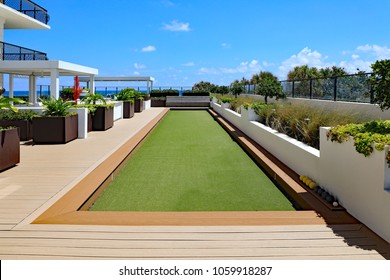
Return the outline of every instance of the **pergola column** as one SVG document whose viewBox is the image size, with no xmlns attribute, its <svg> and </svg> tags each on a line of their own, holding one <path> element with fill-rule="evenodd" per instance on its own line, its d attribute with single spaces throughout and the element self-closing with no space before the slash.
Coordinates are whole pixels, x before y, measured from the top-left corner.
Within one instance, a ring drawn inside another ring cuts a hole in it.
<svg viewBox="0 0 390 280">
<path fill-rule="evenodd" d="M 55 99 L 58 99 L 59 97 L 59 70 L 57 69 L 51 69 L 50 72 L 51 83 L 50 84 L 50 96 Z"/>
<path fill-rule="evenodd" d="M 9 74 L 9 97 L 12 98 L 14 97 L 14 74 Z"/>
<path fill-rule="evenodd" d="M 89 84 L 90 92 L 91 94 L 95 94 L 95 75 L 91 75 L 90 77 Z"/>
<path fill-rule="evenodd" d="M 34 75 L 30 75 L 29 78 L 29 102 L 34 103 L 32 104 L 37 104 L 36 84 L 36 76 Z"/>
</svg>

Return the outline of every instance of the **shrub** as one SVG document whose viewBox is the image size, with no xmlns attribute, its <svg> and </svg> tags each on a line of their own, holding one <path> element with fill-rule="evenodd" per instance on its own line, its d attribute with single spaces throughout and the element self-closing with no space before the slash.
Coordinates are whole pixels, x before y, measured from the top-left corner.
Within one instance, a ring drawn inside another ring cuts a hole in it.
<svg viewBox="0 0 390 280">
<path fill-rule="evenodd" d="M 31 110 L 19 110 L 16 112 L 15 112 L 11 110 L 0 110 L 0 120 L 32 120 L 33 117 L 39 116 L 39 114 Z"/>
<path fill-rule="evenodd" d="M 117 100 L 122 101 L 133 101 L 134 103 L 134 98 L 135 90 L 132 88 L 126 88 L 122 90 L 116 95 Z"/>
<path fill-rule="evenodd" d="M 360 124 L 355 124 L 355 123 L 344 125 L 339 125 L 331 128 L 326 136 L 333 142 L 341 143 L 350 139 L 350 137 L 353 137 L 356 151 L 362 154 L 367 157 L 372 153 L 374 148 L 379 151 L 383 151 L 386 145 L 390 145 L 390 120 L 376 120 Z M 386 157 L 388 163 L 390 167 L 390 150 Z"/>
<path fill-rule="evenodd" d="M 285 104 L 281 105 L 271 104 L 262 104 L 260 103 L 254 106 L 254 110 L 260 116 L 260 122 L 270 127 L 295 139 L 313 147 L 319 150 L 319 129 L 322 125 L 326 127 L 347 124 L 353 122 L 361 122 L 363 118 L 351 114 L 328 111 L 301 105 L 302 104 Z"/>
<path fill-rule="evenodd" d="M 175 96 L 179 96 L 179 90 L 169 89 L 165 89 L 163 90 L 152 90 L 150 96 L 153 97 L 158 97 Z"/>
<path fill-rule="evenodd" d="M 210 92 L 209 91 L 201 90 L 187 90 L 183 92 L 182 96 L 210 96 Z"/>
<path fill-rule="evenodd" d="M 74 114 L 74 113 L 67 112 L 69 111 L 67 110 L 73 106 L 73 102 L 69 101 L 65 101 L 61 98 L 57 99 L 52 98 L 48 100 L 41 100 L 42 103 L 45 108 L 43 114 L 46 116 L 66 116 Z"/>
</svg>

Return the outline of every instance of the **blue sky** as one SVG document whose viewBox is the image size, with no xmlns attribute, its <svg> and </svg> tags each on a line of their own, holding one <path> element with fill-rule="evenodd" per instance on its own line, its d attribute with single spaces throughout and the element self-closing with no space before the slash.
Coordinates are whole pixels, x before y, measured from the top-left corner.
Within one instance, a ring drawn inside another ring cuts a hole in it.
<svg viewBox="0 0 390 280">
<path fill-rule="evenodd" d="M 234 79 L 249 78 L 260 71 L 270 71 L 283 80 L 294 66 L 307 64 L 321 68 L 334 65 L 345 67 L 351 74 L 358 69 L 370 71 L 370 64 L 379 59 L 390 58 L 390 23 L 389 18 L 390 0 L 319 0 L 315 1 L 305 0 L 288 1 L 280 0 L 265 1 L 257 0 L 115 0 L 108 1 L 94 0 L 36 0 L 36 2 L 48 10 L 51 17 L 49 24 L 52 30 L 6 30 L 5 41 L 48 53 L 50 59 L 67 61 L 99 69 L 99 75 L 122 75 L 126 76 L 139 75 L 155 77 L 157 86 L 190 86 L 202 80 L 222 85 L 229 85 Z"/>
</svg>

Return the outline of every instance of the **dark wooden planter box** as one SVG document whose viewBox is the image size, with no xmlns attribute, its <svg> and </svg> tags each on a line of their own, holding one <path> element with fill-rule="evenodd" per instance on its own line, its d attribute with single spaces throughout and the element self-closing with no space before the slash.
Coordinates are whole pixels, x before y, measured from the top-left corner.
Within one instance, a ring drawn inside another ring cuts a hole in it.
<svg viewBox="0 0 390 280">
<path fill-rule="evenodd" d="M 134 103 L 133 103 L 129 101 L 124 101 L 123 104 L 123 118 L 132 118 L 134 115 Z"/>
<path fill-rule="evenodd" d="M 113 108 L 102 107 L 98 107 L 96 111 L 94 113 L 92 117 L 92 130 L 95 131 L 104 131 L 112 127 L 113 125 Z"/>
<path fill-rule="evenodd" d="M 12 126 L 19 127 L 20 129 L 20 141 L 26 141 L 31 140 L 33 135 L 32 126 L 32 121 L 26 120 L 0 120 L 0 127 L 8 127 Z"/>
<path fill-rule="evenodd" d="M 134 108 L 136 113 L 142 112 L 144 110 L 144 106 L 143 101 L 144 100 L 136 99 L 134 104 Z"/>
<path fill-rule="evenodd" d="M 20 137 L 19 128 L 11 128 L 13 129 L 1 130 L 0 133 L 0 171 L 7 169 L 19 163 L 20 161 Z"/>
<path fill-rule="evenodd" d="M 70 115 L 72 116 L 60 117 L 47 117 L 45 116 L 33 118 L 33 139 L 34 143 L 39 144 L 63 144 L 73 140 L 78 137 L 78 115 Z"/>
<path fill-rule="evenodd" d="M 92 114 L 90 113 L 88 113 L 88 117 L 87 122 L 88 122 L 87 127 L 87 132 L 91 132 L 92 131 L 93 123 L 92 118 Z"/>
<path fill-rule="evenodd" d="M 151 107 L 166 107 L 166 100 L 155 100 L 151 99 Z"/>
</svg>

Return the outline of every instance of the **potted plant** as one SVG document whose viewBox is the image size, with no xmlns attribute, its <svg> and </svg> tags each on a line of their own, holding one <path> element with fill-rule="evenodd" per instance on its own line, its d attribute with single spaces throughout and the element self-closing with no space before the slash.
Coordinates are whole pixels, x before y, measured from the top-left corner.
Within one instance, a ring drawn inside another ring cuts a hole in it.
<svg viewBox="0 0 390 280">
<path fill-rule="evenodd" d="M 20 128 L 20 141 L 26 141 L 31 140 L 33 135 L 32 122 L 33 117 L 39 116 L 39 114 L 31 110 L 20 110 L 16 111 L 10 110 L 0 110 L 0 126 L 5 127 L 14 126 Z"/>
<path fill-rule="evenodd" d="M 130 88 L 128 88 L 121 90 L 116 96 L 117 100 L 122 101 L 123 101 L 123 118 L 132 118 L 134 115 L 134 94 L 135 90 Z"/>
<path fill-rule="evenodd" d="M 134 91 L 134 98 L 135 102 L 134 109 L 136 113 L 142 112 L 144 109 L 144 105 L 143 100 L 144 98 L 140 92 L 136 91 Z"/>
<path fill-rule="evenodd" d="M 73 106 L 73 102 L 63 100 L 62 98 L 56 99 L 52 98 L 48 100 L 41 100 L 44 107 L 43 115 L 38 117 L 34 117 L 32 121 L 33 127 L 33 141 L 37 144 L 63 144 L 78 138 L 78 118 L 77 113 L 72 112 L 68 112 L 68 109 Z"/>
<path fill-rule="evenodd" d="M 19 128 L 13 127 L 0 127 L 0 171 L 7 169 L 19 163 L 20 161 L 20 145 Z M 11 102 L 18 102 L 18 99 L 0 97 L 0 110 L 7 109 L 13 111 L 17 111 L 17 108 L 14 107 Z"/>
<path fill-rule="evenodd" d="M 20 161 L 20 147 L 19 128 L 13 127 L 5 127 L 7 128 L 0 127 L 0 171 L 7 169 L 19 163 Z"/>
<path fill-rule="evenodd" d="M 104 97 L 100 94 L 94 94 L 88 93 L 84 99 L 85 104 L 93 106 L 96 110 L 93 112 L 91 112 L 92 122 L 92 131 L 105 131 L 113 126 L 114 112 L 114 104 L 106 104 Z"/>
</svg>

